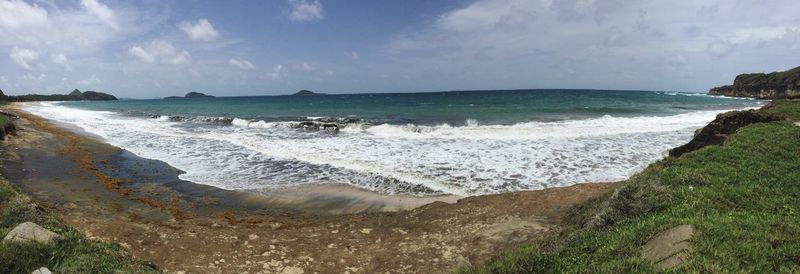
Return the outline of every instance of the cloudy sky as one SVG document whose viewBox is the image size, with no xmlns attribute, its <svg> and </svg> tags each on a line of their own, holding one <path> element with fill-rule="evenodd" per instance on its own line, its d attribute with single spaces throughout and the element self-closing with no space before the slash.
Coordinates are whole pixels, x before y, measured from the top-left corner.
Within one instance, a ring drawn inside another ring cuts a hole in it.
<svg viewBox="0 0 800 274">
<path fill-rule="evenodd" d="M 704 91 L 713 86 L 728 83 L 740 72 L 782 70 L 800 65 L 800 0 L 711 0 L 701 1 L 641 0 L 526 0 L 382 1 L 364 0 L 342 1 L 308 0 L 234 1 L 0 0 L 0 77 L 0 88 L 8 94 L 41 93 L 64 93 L 73 89 L 106 91 L 122 97 L 149 98 L 199 91 L 222 96 L 284 94 L 303 89 L 332 93 L 431 91 L 465 89 L 567 88 L 626 89 Z"/>
</svg>

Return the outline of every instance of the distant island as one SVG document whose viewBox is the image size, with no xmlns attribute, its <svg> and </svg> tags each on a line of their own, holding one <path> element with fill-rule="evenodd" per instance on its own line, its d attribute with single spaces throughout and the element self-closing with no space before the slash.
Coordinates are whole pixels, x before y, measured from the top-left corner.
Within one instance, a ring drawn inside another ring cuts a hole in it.
<svg viewBox="0 0 800 274">
<path fill-rule="evenodd" d="M 296 96 L 310 96 L 321 95 L 325 95 L 322 93 L 316 93 L 312 91 L 306 90 L 301 90 L 291 95 Z"/>
<path fill-rule="evenodd" d="M 787 99 L 800 98 L 800 66 L 789 70 L 780 72 L 764 73 L 747 73 L 736 76 L 733 85 L 727 85 L 713 88 L 709 91 L 709 95 L 717 95 L 735 97 L 749 97 L 761 99 Z"/>
<path fill-rule="evenodd" d="M 7 96 L 0 89 L 0 100 L 3 101 L 19 102 L 40 101 L 80 101 L 87 100 L 92 101 L 119 100 L 114 96 L 106 93 L 94 91 L 88 91 L 82 92 L 75 88 L 71 93 L 65 95 L 61 94 L 45 95 L 33 94 L 14 96 Z"/>
<path fill-rule="evenodd" d="M 178 96 L 171 96 L 163 98 L 165 99 L 182 99 L 203 98 L 215 98 L 215 96 L 207 95 L 203 93 L 197 92 L 190 92 L 185 95 L 185 96 L 182 97 Z"/>
</svg>

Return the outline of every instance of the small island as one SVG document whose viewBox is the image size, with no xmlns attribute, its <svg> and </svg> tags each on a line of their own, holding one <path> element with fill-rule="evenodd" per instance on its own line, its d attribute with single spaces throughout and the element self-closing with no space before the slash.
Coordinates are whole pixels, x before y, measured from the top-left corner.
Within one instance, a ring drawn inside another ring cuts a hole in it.
<svg viewBox="0 0 800 274">
<path fill-rule="evenodd" d="M 165 99 L 184 99 L 203 98 L 215 98 L 215 96 L 209 95 L 203 94 L 205 93 L 195 92 L 190 92 L 183 96 L 184 97 L 176 96 L 171 96 L 163 98 Z"/>
<path fill-rule="evenodd" d="M 316 93 L 312 91 L 306 90 L 301 90 L 291 95 L 296 96 L 308 96 L 325 95 L 322 93 Z"/>
</svg>

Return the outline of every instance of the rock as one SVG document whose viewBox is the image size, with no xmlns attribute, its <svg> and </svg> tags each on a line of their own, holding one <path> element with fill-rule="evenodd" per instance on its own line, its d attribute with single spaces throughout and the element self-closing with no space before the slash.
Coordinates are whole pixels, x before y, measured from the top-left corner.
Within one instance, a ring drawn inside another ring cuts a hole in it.
<svg viewBox="0 0 800 274">
<path fill-rule="evenodd" d="M 695 227 L 692 225 L 680 225 L 670 229 L 660 232 L 651 239 L 643 246 L 642 255 L 652 262 L 657 267 L 662 270 L 668 268 L 678 265 L 685 262 L 691 250 L 691 240 L 695 232 Z"/>
<path fill-rule="evenodd" d="M 46 267 L 42 267 L 38 269 L 30 273 L 32 274 L 52 274 L 52 272 Z"/>
<path fill-rule="evenodd" d="M 763 73 L 755 73 L 741 74 L 736 77 L 733 84 L 719 87 L 712 88 L 709 92 L 710 95 L 718 95 L 736 97 L 749 97 L 763 99 L 800 98 L 800 66 L 789 70 L 781 72 Z"/>
<path fill-rule="evenodd" d="M 63 238 L 61 236 L 46 229 L 34 223 L 30 222 L 26 222 L 18 225 L 7 234 L 3 240 L 5 242 L 17 242 L 34 241 L 45 244 L 50 244 Z"/>
<path fill-rule="evenodd" d="M 678 157 L 686 153 L 697 150 L 709 145 L 717 145 L 722 144 L 728 135 L 737 131 L 738 129 L 754 123 L 762 123 L 783 120 L 783 118 L 766 114 L 756 111 L 735 111 L 720 114 L 710 123 L 699 131 L 690 142 L 684 145 L 670 150 L 669 155 L 673 157 Z"/>
</svg>

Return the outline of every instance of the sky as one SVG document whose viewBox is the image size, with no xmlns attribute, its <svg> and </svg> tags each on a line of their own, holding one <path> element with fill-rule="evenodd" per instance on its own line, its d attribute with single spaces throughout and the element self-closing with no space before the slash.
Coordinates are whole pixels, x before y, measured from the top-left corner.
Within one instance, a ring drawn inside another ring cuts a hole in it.
<svg viewBox="0 0 800 274">
<path fill-rule="evenodd" d="M 194 91 L 223 96 L 290 94 L 302 88 L 324 93 L 413 92 L 452 90 L 548 88 L 624 89 L 705 92 L 711 87 L 730 83 L 738 73 L 785 70 L 800 65 L 800 0 L 703 0 L 693 1 L 653 0 L 463 0 L 441 1 L 411 0 L 361 0 L 183 1 L 51 0 L 0 0 L 0 87 L 7 95 L 67 93 L 73 89 L 102 91 L 129 98 L 156 98 Z"/>
</svg>

